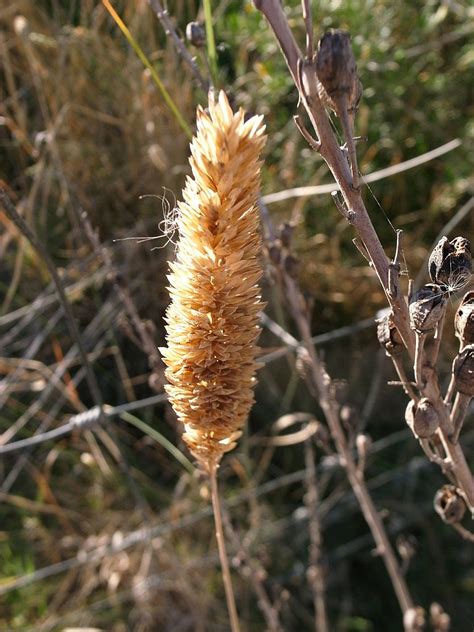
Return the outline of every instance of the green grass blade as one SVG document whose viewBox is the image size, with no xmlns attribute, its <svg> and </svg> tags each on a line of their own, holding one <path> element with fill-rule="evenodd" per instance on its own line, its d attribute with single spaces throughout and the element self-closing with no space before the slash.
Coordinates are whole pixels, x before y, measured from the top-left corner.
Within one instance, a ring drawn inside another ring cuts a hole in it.
<svg viewBox="0 0 474 632">
<path fill-rule="evenodd" d="M 150 72 L 154 81 L 161 93 L 166 103 L 172 112 L 178 123 L 189 139 L 192 139 L 192 131 L 190 127 L 184 119 L 173 99 L 160 79 L 155 69 L 127 27 L 108 0 L 101 0 L 106 8 L 143 64 Z"/>
<path fill-rule="evenodd" d="M 189 460 L 178 448 L 159 432 L 134 415 L 127 412 L 124 412 L 119 415 L 123 420 L 137 428 L 149 436 L 162 446 L 166 450 L 191 474 L 195 473 L 195 468 Z"/>
<path fill-rule="evenodd" d="M 213 85 L 217 87 L 217 56 L 214 33 L 212 19 L 212 15 L 211 0 L 203 0 L 206 31 L 207 51 L 211 72 Z"/>
</svg>

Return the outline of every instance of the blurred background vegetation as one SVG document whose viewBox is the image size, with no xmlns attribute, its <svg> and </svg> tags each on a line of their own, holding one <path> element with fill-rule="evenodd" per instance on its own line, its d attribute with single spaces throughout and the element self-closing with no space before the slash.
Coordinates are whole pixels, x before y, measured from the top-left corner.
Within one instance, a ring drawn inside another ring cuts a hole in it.
<svg viewBox="0 0 474 632">
<path fill-rule="evenodd" d="M 161 392 L 162 368 L 154 366 L 152 381 L 147 353 L 138 344 L 103 260 L 91 245 L 80 216 L 86 211 L 132 299 L 159 347 L 163 342 L 162 316 L 167 304 L 166 275 L 173 248 L 159 230 L 166 204 L 175 205 L 188 172 L 188 141 L 152 80 L 102 4 L 96 0 L 0 1 L 0 177 L 24 218 L 46 245 L 67 287 L 105 401 L 113 406 Z M 37 448 L 25 459 L 8 455 L 0 462 L 0 630 L 56 630 L 85 625 L 115 632 L 155 630 L 226 630 L 227 619 L 208 506 L 207 482 L 124 416 L 113 420 L 116 436 L 88 431 Z M 473 194 L 473 9 L 469 2 L 444 0 L 404 2 L 323 0 L 315 3 L 316 37 L 332 26 L 350 30 L 364 91 L 355 131 L 368 139 L 358 145 L 360 170 L 364 174 L 407 160 L 459 137 L 461 147 L 415 169 L 372 184 L 364 193 L 372 218 L 389 255 L 394 251 L 394 227 L 403 229 L 408 273 L 415 278 L 434 238 Z M 437 470 L 429 465 L 403 423 L 405 396 L 385 383 L 394 377 L 371 327 L 322 345 L 320 349 L 358 428 L 369 433 L 378 447 L 370 458 L 367 478 L 394 542 L 412 542 L 415 551 L 406 574 L 416 600 L 425 606 L 439 600 L 452 617 L 452 631 L 471 630 L 474 611 L 473 550 L 433 514 L 432 497 L 443 481 Z M 225 461 L 220 474 L 238 539 L 266 571 L 263 581 L 287 631 L 313 629 L 312 598 L 305 575 L 308 562 L 308 529 L 304 501 L 304 451 L 301 445 L 270 449 L 262 442 L 280 415 L 303 411 L 321 414 L 298 376 L 291 353 L 265 365 L 245 439 Z M 93 405 L 45 266 L 16 228 L 0 210 L 0 432 L 17 429 L 16 439 L 31 436 L 43 423 L 52 428 Z M 268 132 L 262 193 L 331 182 L 326 166 L 301 137 L 291 120 L 298 107 L 297 94 L 268 26 L 249 1 L 212 0 L 218 55 L 218 81 L 235 105 L 265 116 Z M 295 198 L 269 205 L 273 224 L 292 221 L 300 282 L 313 303 L 313 333 L 322 333 L 372 317 L 385 303 L 377 281 L 352 243 L 353 231 L 335 209 L 329 195 Z M 372 554 L 373 543 L 344 477 L 318 450 L 321 480 L 323 535 L 332 630 L 345 631 L 401 630 L 399 609 L 381 561 Z M 156 70 L 186 121 L 193 126 L 196 105 L 207 102 L 146 0 L 117 0 L 114 5 Z M 238 600 L 245 631 L 265 628 L 257 598 L 235 551 Z M 138 418 L 180 447 L 180 430 L 166 404 L 139 409 Z M 168 0 L 168 13 L 182 36 L 189 21 L 204 19 L 200 0 Z M 269 273 L 262 282 L 269 315 L 291 332 L 295 330 Z M 99 548 L 121 545 L 133 531 L 154 526 L 153 539 L 135 541 L 119 552 Z M 296 37 L 303 43 L 300 3 L 285 2 Z M 448 324 L 442 370 L 448 372 L 456 342 Z M 473 212 L 466 214 L 453 233 L 472 236 Z M 281 342 L 265 330 L 260 343 L 269 350 L 280 349 Z M 204 74 L 208 74 L 205 50 L 189 47 Z M 472 457 L 473 434 L 465 433 L 465 451 Z M 158 241 L 112 240 L 161 235 Z M 53 375 L 70 359 L 56 382 Z"/>
</svg>

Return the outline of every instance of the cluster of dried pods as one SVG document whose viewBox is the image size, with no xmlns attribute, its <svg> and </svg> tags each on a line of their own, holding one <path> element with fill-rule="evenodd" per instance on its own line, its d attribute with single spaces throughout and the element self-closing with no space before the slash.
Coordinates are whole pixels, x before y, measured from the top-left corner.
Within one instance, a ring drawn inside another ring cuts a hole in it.
<svg viewBox="0 0 474 632">
<path fill-rule="evenodd" d="M 451 379 L 443 401 L 444 411 L 431 398 L 426 386 L 436 380 L 437 385 L 436 366 L 449 296 L 468 285 L 472 274 L 472 255 L 469 241 L 463 237 L 457 237 L 451 240 L 443 236 L 431 253 L 428 266 L 431 280 L 410 296 L 409 305 L 410 326 L 416 337 L 416 346 L 414 366 L 414 382 L 408 382 L 405 375 L 401 357 L 405 347 L 393 320 L 393 313 L 389 314 L 379 321 L 377 331 L 379 341 L 391 358 L 403 385 L 410 398 L 405 414 L 406 422 L 430 459 L 441 466 L 451 483 L 442 487 L 436 494 L 434 504 L 437 512 L 446 523 L 457 524 L 463 519 L 466 509 L 464 490 L 455 479 L 439 431 L 441 427 L 453 444 L 457 444 L 470 403 L 474 395 L 474 291 L 469 291 L 465 294 L 455 315 L 454 322 L 455 333 L 459 341 L 459 351 L 453 362 Z"/>
</svg>

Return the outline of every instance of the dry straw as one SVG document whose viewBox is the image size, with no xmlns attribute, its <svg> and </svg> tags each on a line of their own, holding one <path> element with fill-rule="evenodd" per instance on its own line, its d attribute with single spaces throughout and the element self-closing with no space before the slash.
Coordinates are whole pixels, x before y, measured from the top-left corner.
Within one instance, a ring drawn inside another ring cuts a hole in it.
<svg viewBox="0 0 474 632">
<path fill-rule="evenodd" d="M 256 340 L 259 334 L 258 315 L 262 307 L 258 282 L 261 275 L 260 257 L 261 241 L 257 197 L 260 184 L 260 154 L 266 139 L 261 116 L 255 116 L 246 121 L 243 109 L 234 114 L 224 93 L 220 92 L 217 102 L 210 94 L 208 113 L 199 107 L 197 113 L 197 132 L 190 146 L 192 174 L 187 180 L 177 219 L 179 235 L 176 257 L 169 276 L 171 302 L 166 315 L 168 347 L 161 350 L 166 364 L 167 390 L 172 405 L 184 427 L 184 440 L 201 465 L 209 471 L 218 464 L 223 454 L 234 447 L 253 402 L 257 351 Z"/>
</svg>

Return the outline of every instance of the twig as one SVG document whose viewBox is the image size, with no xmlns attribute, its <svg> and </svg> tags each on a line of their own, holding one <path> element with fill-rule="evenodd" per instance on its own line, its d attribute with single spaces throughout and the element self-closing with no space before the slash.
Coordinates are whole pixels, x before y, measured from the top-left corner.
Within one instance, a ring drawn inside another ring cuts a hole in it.
<svg viewBox="0 0 474 632">
<path fill-rule="evenodd" d="M 256 7 L 261 10 L 267 19 L 283 52 L 301 98 L 321 145 L 320 153 L 327 164 L 343 196 L 351 222 L 368 252 L 374 268 L 392 309 L 394 322 L 412 360 L 415 356 L 415 336 L 410 326 L 408 306 L 403 295 L 392 296 L 389 291 L 388 278 L 388 260 L 370 219 L 359 191 L 352 188 L 350 175 L 347 161 L 337 142 L 317 90 L 317 77 L 315 64 L 307 60 L 303 64 L 301 54 L 291 32 L 279 0 L 255 0 Z M 437 432 L 448 458 L 452 462 L 453 473 L 471 512 L 474 511 L 474 479 L 459 444 L 454 444 L 450 438 L 452 426 L 447 409 L 440 396 L 440 390 L 435 373 L 431 370 L 423 393 L 432 403 L 440 418 L 440 428 Z M 443 148 L 450 150 L 461 143 L 458 139 Z"/>
<path fill-rule="evenodd" d="M 307 474 L 305 479 L 306 485 L 306 502 L 308 513 L 310 543 L 309 558 L 309 566 L 307 572 L 308 580 L 312 590 L 315 615 L 315 632 L 328 632 L 329 628 L 325 594 L 326 590 L 325 574 L 322 562 L 322 533 L 320 521 L 319 496 L 318 483 L 314 461 L 314 452 L 312 444 L 313 438 L 305 440 L 305 465 Z"/>
</svg>

